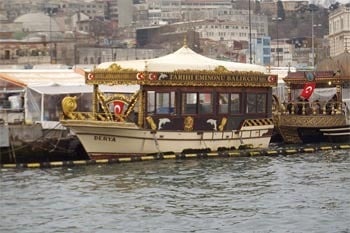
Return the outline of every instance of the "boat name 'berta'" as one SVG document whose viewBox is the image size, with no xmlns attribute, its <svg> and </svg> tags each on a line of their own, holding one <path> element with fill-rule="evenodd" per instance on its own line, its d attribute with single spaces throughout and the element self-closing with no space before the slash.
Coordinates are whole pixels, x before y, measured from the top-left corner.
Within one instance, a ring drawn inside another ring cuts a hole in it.
<svg viewBox="0 0 350 233">
<path fill-rule="evenodd" d="M 95 135 L 94 138 L 95 141 L 101 141 L 112 142 L 116 142 L 116 138 L 113 136 L 105 136 Z"/>
<path fill-rule="evenodd" d="M 189 74 L 174 74 L 170 76 L 170 79 L 174 81 L 176 80 L 181 81 L 223 81 L 250 82 L 266 82 L 266 77 L 252 76 L 245 76 L 225 75 L 207 75 L 195 74 L 197 75 Z"/>
</svg>

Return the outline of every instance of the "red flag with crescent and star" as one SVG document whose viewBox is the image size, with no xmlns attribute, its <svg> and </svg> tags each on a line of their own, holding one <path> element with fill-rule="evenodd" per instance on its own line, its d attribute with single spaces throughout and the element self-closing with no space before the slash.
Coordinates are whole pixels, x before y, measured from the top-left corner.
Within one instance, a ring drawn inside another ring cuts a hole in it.
<svg viewBox="0 0 350 233">
<path fill-rule="evenodd" d="M 121 114 L 123 112 L 124 102 L 120 101 L 114 101 L 114 113 L 117 115 Z"/>
<path fill-rule="evenodd" d="M 305 99 L 309 99 L 313 92 L 316 86 L 316 83 L 314 82 L 307 82 L 306 84 L 305 82 L 304 88 L 301 94 L 299 95 L 301 96 Z"/>
</svg>

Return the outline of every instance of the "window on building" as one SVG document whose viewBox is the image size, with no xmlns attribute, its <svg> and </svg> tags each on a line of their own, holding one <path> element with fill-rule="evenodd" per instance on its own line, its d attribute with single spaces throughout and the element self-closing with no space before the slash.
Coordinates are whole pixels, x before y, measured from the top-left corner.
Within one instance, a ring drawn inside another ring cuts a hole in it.
<svg viewBox="0 0 350 233">
<path fill-rule="evenodd" d="M 268 39 L 263 39 L 263 45 L 266 46 L 270 45 L 270 40 Z"/>
<path fill-rule="evenodd" d="M 6 60 L 10 59 L 10 50 L 5 50 L 5 55 L 4 59 Z"/>
<path fill-rule="evenodd" d="M 263 57 L 263 64 L 265 65 L 269 65 L 271 62 L 270 57 Z"/>
<path fill-rule="evenodd" d="M 270 48 L 263 48 L 263 55 L 270 55 Z"/>
</svg>

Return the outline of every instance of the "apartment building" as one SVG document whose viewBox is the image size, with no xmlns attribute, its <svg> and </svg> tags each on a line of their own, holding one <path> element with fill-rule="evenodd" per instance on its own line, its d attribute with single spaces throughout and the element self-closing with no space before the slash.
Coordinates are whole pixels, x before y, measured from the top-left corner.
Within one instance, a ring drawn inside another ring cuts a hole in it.
<svg viewBox="0 0 350 233">
<path fill-rule="evenodd" d="M 246 21 L 246 23 L 232 21 L 222 20 L 205 20 L 207 21 L 202 21 L 197 24 L 194 21 L 193 26 L 196 31 L 200 33 L 200 38 L 204 38 L 209 39 L 216 41 L 220 41 L 224 43 L 228 46 L 233 46 L 234 40 L 241 41 L 248 41 L 250 32 L 249 25 Z M 251 36 L 253 39 L 257 38 L 257 32 L 254 28 L 251 31 Z"/>
<path fill-rule="evenodd" d="M 330 12 L 329 17 L 329 33 L 328 37 L 329 41 L 330 55 L 332 57 L 334 57 L 346 51 L 350 52 L 350 7 L 346 6 L 347 5 L 343 5 L 336 9 L 335 10 Z"/>
</svg>

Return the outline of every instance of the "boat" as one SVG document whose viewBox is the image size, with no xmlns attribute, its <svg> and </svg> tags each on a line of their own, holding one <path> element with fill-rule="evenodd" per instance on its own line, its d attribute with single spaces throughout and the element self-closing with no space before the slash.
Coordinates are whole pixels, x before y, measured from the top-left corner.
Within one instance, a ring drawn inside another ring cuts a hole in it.
<svg viewBox="0 0 350 233">
<path fill-rule="evenodd" d="M 68 94 L 74 95 L 78 96 L 79 102 L 83 105 L 91 100 L 92 92 L 91 88 L 85 82 L 84 73 L 81 73 L 79 68 L 71 69 L 64 69 L 49 65 L 45 67 L 33 67 L 33 69 L 0 69 L 0 163 L 20 163 L 88 159 L 87 155 L 76 136 L 70 132 L 70 130 L 62 126 L 59 121 L 59 113 L 62 111 L 60 101 Z M 134 92 L 138 87 L 129 86 L 129 90 L 101 86 L 102 90 L 109 93 L 116 92 Z"/>
<path fill-rule="evenodd" d="M 86 83 L 93 86 L 92 112 L 81 112 L 74 96 L 68 96 L 62 100 L 62 107 L 63 113 L 60 121 L 62 125 L 70 129 L 79 139 L 91 159 L 133 158 L 148 155 L 156 155 L 163 156 L 170 154 L 220 151 L 247 148 L 268 148 L 274 126 L 272 116 L 272 87 L 277 86 L 277 77 L 266 72 L 266 68 L 258 65 L 237 63 L 212 59 L 196 53 L 185 44 L 178 50 L 165 56 L 152 59 L 102 63 L 92 70 L 85 73 Z M 107 95 L 100 90 L 100 84 L 109 85 L 140 85 L 139 89 L 130 96 L 117 94 Z"/>
<path fill-rule="evenodd" d="M 287 100 L 282 102 L 278 97 L 274 96 L 274 118 L 277 130 L 285 143 L 292 144 L 317 143 L 334 142 L 350 142 L 350 113 L 349 109 L 350 105 L 349 93 L 350 81 L 350 76 L 346 75 L 342 75 L 340 71 L 334 71 L 301 71 L 291 72 L 283 79 L 287 90 L 288 95 Z"/>
</svg>

